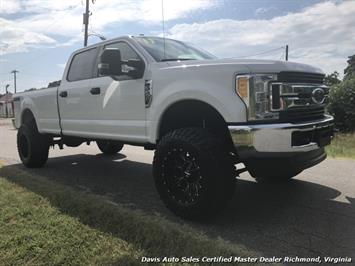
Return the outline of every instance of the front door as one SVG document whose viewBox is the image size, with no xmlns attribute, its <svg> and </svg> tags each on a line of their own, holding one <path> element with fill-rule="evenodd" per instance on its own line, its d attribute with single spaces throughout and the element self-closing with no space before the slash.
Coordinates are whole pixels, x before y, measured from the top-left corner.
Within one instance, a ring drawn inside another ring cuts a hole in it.
<svg viewBox="0 0 355 266">
<path fill-rule="evenodd" d="M 146 133 L 145 124 L 146 114 L 144 96 L 144 77 L 138 78 L 133 78 L 129 76 L 125 70 L 123 64 L 122 75 L 114 78 L 107 76 L 98 77 L 91 80 L 91 87 L 100 91 L 99 95 L 93 95 L 97 100 L 95 107 L 97 113 L 95 116 L 98 120 L 95 127 L 95 134 L 98 138 L 115 139 L 130 142 L 146 142 Z M 105 48 L 116 48 L 120 50 L 122 61 L 133 59 L 137 59 L 142 60 L 134 48 L 124 41 L 115 41 L 117 42 L 106 45 Z"/>
</svg>

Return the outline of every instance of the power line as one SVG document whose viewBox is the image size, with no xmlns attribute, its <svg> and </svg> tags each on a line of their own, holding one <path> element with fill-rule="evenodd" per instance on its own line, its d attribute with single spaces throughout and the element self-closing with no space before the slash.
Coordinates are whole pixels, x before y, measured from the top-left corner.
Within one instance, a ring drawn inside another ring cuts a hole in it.
<svg viewBox="0 0 355 266">
<path fill-rule="evenodd" d="M 53 75 L 48 75 L 44 74 L 34 73 L 25 72 L 21 71 L 21 75 L 27 76 L 31 76 L 46 77 L 56 77 Z M 11 72 L 9 73 L 0 73 L 0 75 L 10 75 L 13 73 Z"/>
<path fill-rule="evenodd" d="M 282 51 L 279 61 L 280 59 L 281 61 L 284 56 L 284 51 Z"/>
<path fill-rule="evenodd" d="M 37 59 L 43 55 L 44 51 L 44 49 L 40 50 L 38 54 L 30 57 L 30 58 L 23 63 L 21 64 L 21 68 L 25 67 L 23 66 L 28 66 L 36 62 L 38 62 L 38 60 L 34 60 L 35 58 Z M 49 24 L 49 26 L 45 29 L 48 31 L 56 24 L 62 19 L 60 18 L 61 19 L 56 19 L 53 23 Z"/>
<path fill-rule="evenodd" d="M 23 63 L 21 64 L 21 68 L 25 67 L 23 66 L 28 66 L 36 62 L 38 62 L 38 60 L 33 60 L 36 59 L 37 59 L 42 56 L 45 50 L 46 49 L 42 49 L 38 54 L 31 57 Z M 62 21 L 62 17 L 55 19 L 54 20 L 54 21 L 47 26 L 46 29 L 47 32 L 53 28 L 57 23 Z M 6 44 L 5 43 L 5 47 L 2 49 L 0 49 L 0 51 L 5 51 L 8 47 L 10 45 Z M 77 7 L 81 4 L 77 4 L 72 6 L 75 8 Z M 49 47 L 47 48 L 51 48 L 53 47 Z M 4 73 L 0 73 L 0 75 L 2 74 Z M 43 47 L 46 48 L 48 47 Z M 0 1 L 1 3 L 1 0 Z"/>
<path fill-rule="evenodd" d="M 57 75 L 47 75 L 43 74 L 31 73 L 25 72 L 25 73 L 21 71 L 21 74 L 27 76 L 34 76 L 34 75 L 38 77 L 49 78 L 55 78 L 59 76 Z"/>
<path fill-rule="evenodd" d="M 280 47 L 264 51 L 256 54 L 244 56 L 234 57 L 237 58 L 242 58 L 253 57 L 259 55 L 270 53 L 281 49 L 284 49 L 284 46 Z"/>
</svg>

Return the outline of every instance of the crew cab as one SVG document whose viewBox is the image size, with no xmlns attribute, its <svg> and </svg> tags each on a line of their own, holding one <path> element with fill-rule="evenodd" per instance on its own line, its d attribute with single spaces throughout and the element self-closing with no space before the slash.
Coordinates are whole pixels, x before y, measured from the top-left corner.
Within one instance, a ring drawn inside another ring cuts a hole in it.
<svg viewBox="0 0 355 266">
<path fill-rule="evenodd" d="M 329 90 L 324 84 L 324 73 L 319 69 L 308 65 L 282 61 L 238 59 L 219 59 L 207 52 L 180 41 L 157 37 L 128 36 L 106 41 L 75 51 L 68 60 L 60 85 L 40 90 L 15 94 L 15 102 L 18 151 L 23 164 L 28 167 L 41 167 L 46 163 L 50 146 L 78 146 L 84 143 L 96 142 L 102 153 L 109 155 L 121 151 L 124 144 L 136 145 L 155 151 L 153 163 L 153 174 L 157 190 L 167 207 L 178 215 L 191 219 L 205 217 L 217 213 L 231 198 L 235 189 L 236 178 L 242 171 L 248 171 L 259 182 L 287 181 L 304 170 L 321 162 L 326 158 L 324 147 L 330 143 L 332 136 L 333 118 L 324 112 Z M 236 169 L 238 163 L 243 163 L 245 168 Z"/>
</svg>

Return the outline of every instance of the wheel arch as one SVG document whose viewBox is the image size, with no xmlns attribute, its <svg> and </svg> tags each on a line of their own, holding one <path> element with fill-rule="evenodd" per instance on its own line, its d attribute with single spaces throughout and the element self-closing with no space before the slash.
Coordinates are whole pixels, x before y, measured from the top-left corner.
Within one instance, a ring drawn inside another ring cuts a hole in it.
<svg viewBox="0 0 355 266">
<path fill-rule="evenodd" d="M 222 139 L 225 144 L 234 148 L 231 137 L 228 130 L 228 126 L 224 118 L 220 112 L 210 104 L 204 101 L 193 99 L 186 99 L 182 100 L 179 100 L 167 106 L 161 116 L 158 123 L 156 137 L 157 143 L 164 135 L 173 130 L 186 127 L 193 127 L 206 128 L 213 133 Z"/>
<path fill-rule="evenodd" d="M 38 115 L 37 108 L 32 98 L 27 96 L 23 96 L 21 101 L 19 107 L 18 125 L 21 126 L 27 118 L 28 119 L 33 119 L 35 122 L 37 127 L 39 127 Z"/>
<path fill-rule="evenodd" d="M 32 120 L 33 119 L 35 123 L 37 123 L 36 120 L 34 113 L 30 108 L 25 108 L 22 112 L 20 118 L 20 125 L 21 125 L 27 122 Z"/>
</svg>

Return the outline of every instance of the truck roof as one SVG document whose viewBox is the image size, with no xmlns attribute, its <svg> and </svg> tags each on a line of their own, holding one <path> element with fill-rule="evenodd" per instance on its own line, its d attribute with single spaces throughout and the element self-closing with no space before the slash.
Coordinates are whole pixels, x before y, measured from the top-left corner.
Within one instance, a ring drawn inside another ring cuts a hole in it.
<svg viewBox="0 0 355 266">
<path fill-rule="evenodd" d="M 79 49 L 74 51 L 74 53 L 76 53 L 80 51 L 85 51 L 85 50 L 109 43 L 116 40 L 121 40 L 123 39 L 130 40 L 136 37 L 140 37 L 155 38 L 163 38 L 158 36 L 140 35 L 136 36 L 132 35 L 123 35 L 118 37 L 117 37 L 110 39 L 109 39 L 102 41 L 96 43 Z M 167 38 L 165 39 L 170 39 L 168 38 Z"/>
<path fill-rule="evenodd" d="M 121 36 L 114 38 L 106 40 L 99 42 L 96 43 L 79 49 L 75 50 L 75 53 L 79 51 L 82 51 L 92 48 L 102 45 L 106 44 L 104 43 L 109 43 L 116 40 L 125 39 L 130 39 L 135 36 L 129 35 L 124 35 L 122 36 Z"/>
</svg>

